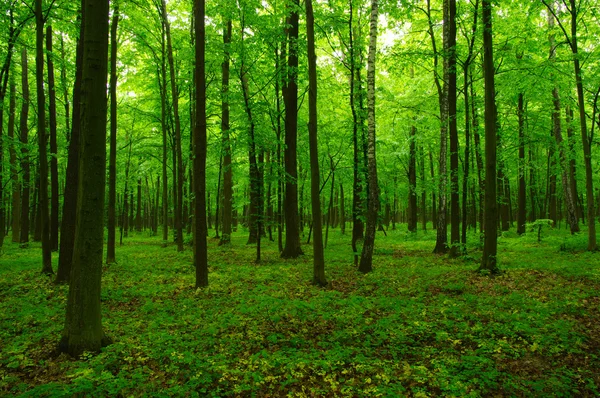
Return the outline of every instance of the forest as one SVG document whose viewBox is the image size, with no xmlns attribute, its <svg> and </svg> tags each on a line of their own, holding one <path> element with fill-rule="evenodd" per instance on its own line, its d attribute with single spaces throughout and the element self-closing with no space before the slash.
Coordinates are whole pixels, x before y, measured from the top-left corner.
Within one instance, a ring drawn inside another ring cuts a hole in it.
<svg viewBox="0 0 600 398">
<path fill-rule="evenodd" d="M 2 0 L 0 8 L 0 396 L 417 396 L 600 396 L 600 267 L 596 228 L 600 210 L 600 4 L 595 0 L 214 0 Z"/>
</svg>

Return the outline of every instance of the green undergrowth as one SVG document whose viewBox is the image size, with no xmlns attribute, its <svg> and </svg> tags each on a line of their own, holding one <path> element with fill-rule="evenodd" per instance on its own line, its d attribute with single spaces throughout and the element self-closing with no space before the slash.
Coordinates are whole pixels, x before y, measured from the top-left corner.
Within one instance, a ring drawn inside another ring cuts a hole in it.
<svg viewBox="0 0 600 398">
<path fill-rule="evenodd" d="M 585 252 L 585 234 L 570 237 L 565 231 L 543 230 L 540 242 L 536 231 L 521 237 L 509 232 L 499 238 L 498 256 L 502 274 L 492 278 L 475 274 L 481 256 L 479 236 L 472 232 L 466 254 L 454 260 L 432 254 L 436 231 L 407 234 L 403 224 L 386 236 L 378 232 L 372 273 L 363 276 L 354 269 L 349 235 L 333 229 L 326 252 L 327 288 L 312 287 L 312 248 L 303 244 L 305 255 L 296 260 L 280 261 L 276 242 L 263 242 L 263 263 L 254 265 L 254 246 L 245 246 L 247 235 L 241 231 L 233 235 L 231 247 L 218 247 L 216 239 L 209 239 L 210 287 L 195 291 L 190 247 L 178 254 L 173 246 L 163 247 L 160 238 L 141 234 L 128 239 L 117 251 L 118 264 L 104 267 L 102 302 L 104 331 L 115 341 L 98 354 L 87 354 L 76 360 L 55 351 L 64 320 L 67 286 L 55 286 L 41 272 L 41 249 L 35 243 L 25 250 L 7 242 L 0 258 L 0 395 L 47 396 L 375 396 L 598 396 L 600 388 L 600 254 Z"/>
</svg>

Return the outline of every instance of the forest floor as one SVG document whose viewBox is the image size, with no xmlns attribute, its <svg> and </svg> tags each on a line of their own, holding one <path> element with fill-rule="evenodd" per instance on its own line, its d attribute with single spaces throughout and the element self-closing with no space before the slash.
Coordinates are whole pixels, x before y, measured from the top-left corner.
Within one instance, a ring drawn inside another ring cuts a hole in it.
<svg viewBox="0 0 600 398">
<path fill-rule="evenodd" d="M 24 250 L 8 241 L 0 257 L 0 395 L 45 396 L 308 396 L 600 396 L 600 253 L 585 253 L 585 234 L 572 237 L 565 231 L 543 231 L 541 243 L 534 232 L 521 237 L 509 231 L 499 239 L 499 263 L 503 273 L 495 278 L 474 273 L 481 255 L 478 235 L 470 235 L 469 255 L 454 259 L 432 254 L 435 232 L 407 234 L 403 224 L 397 230 L 377 235 L 373 272 L 363 276 L 353 267 L 349 232 L 330 231 L 330 242 L 325 251 L 327 288 L 312 287 L 312 247 L 303 245 L 305 255 L 294 261 L 279 260 L 276 242 L 264 242 L 262 264 L 253 264 L 255 246 L 246 246 L 246 233 L 234 233 L 232 247 L 218 247 L 216 239 L 209 239 L 210 287 L 195 291 L 190 247 L 178 254 L 173 245 L 163 248 L 160 238 L 138 233 L 117 250 L 118 263 L 104 268 L 102 298 L 104 329 L 115 342 L 97 354 L 84 354 L 78 361 L 55 351 L 64 320 L 67 286 L 56 286 L 41 273 L 41 249 L 37 243 Z"/>
</svg>

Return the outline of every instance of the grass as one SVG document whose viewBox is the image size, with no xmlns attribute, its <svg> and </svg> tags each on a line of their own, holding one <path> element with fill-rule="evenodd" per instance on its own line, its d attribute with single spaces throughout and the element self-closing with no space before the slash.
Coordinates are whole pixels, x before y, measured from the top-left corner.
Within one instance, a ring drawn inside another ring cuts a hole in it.
<svg viewBox="0 0 600 398">
<path fill-rule="evenodd" d="M 600 392 L 600 262 L 597 254 L 585 252 L 585 234 L 569 237 L 565 231 L 543 230 L 541 243 L 534 232 L 521 237 L 509 232 L 499 238 L 499 260 L 503 273 L 493 278 L 474 273 L 481 255 L 478 236 L 470 235 L 469 255 L 456 259 L 433 255 L 435 232 L 407 234 L 404 226 L 377 237 L 373 273 L 363 276 L 353 268 L 349 237 L 332 230 L 326 253 L 327 288 L 312 287 L 311 247 L 304 246 L 305 257 L 285 262 L 278 258 L 276 242 L 263 244 L 263 264 L 254 265 L 254 246 L 245 246 L 246 233 L 234 233 L 231 247 L 218 247 L 215 239 L 209 239 L 210 288 L 195 291 L 190 247 L 178 254 L 173 246 L 162 248 L 160 238 L 140 234 L 129 239 L 117 251 L 118 264 L 104 267 L 102 297 L 103 325 L 115 342 L 97 354 L 86 354 L 77 360 L 55 351 L 64 320 L 67 286 L 55 286 L 41 274 L 41 248 L 34 244 L 26 250 L 8 242 L 0 259 L 0 395 L 43 396 L 401 396 L 598 396 Z"/>
</svg>

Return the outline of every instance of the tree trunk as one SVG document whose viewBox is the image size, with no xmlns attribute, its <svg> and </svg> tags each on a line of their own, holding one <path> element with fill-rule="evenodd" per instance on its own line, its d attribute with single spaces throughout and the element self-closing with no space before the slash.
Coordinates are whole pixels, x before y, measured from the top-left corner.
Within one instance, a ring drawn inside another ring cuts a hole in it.
<svg viewBox="0 0 600 398">
<path fill-rule="evenodd" d="M 285 206 L 286 240 L 284 249 L 281 254 L 281 258 L 296 258 L 303 254 L 300 244 L 298 202 L 297 144 L 298 92 L 297 80 L 298 72 L 298 33 L 299 17 L 298 13 L 299 1 L 293 0 L 290 9 L 288 36 L 289 41 L 288 62 L 288 72 L 284 98 L 285 104 L 285 170 L 286 174 L 285 193 Z"/>
<path fill-rule="evenodd" d="M 230 244 L 232 229 L 232 211 L 233 191 L 232 168 L 232 151 L 229 132 L 230 128 L 229 88 L 230 60 L 230 47 L 232 32 L 232 23 L 229 18 L 223 31 L 224 54 L 221 66 L 222 72 L 221 101 L 222 99 L 221 107 L 222 115 L 221 122 L 222 142 L 224 155 L 223 158 L 223 167 L 224 171 L 223 182 L 223 206 L 222 231 L 219 245 Z"/>
<path fill-rule="evenodd" d="M 47 57 L 48 79 L 49 109 L 50 143 L 50 154 L 51 158 L 50 165 L 51 187 L 51 204 L 49 232 L 49 236 L 51 251 L 58 251 L 59 206 L 58 166 L 57 149 L 57 133 L 55 79 L 54 66 L 52 58 L 52 27 L 47 25 L 46 32 L 46 43 Z"/>
<path fill-rule="evenodd" d="M 101 278 L 103 258 L 102 253 L 103 247 L 106 152 L 107 85 L 108 35 L 108 22 L 109 0 L 84 0 L 85 14 L 94 14 L 94 18 L 85 18 L 85 27 L 83 31 L 84 48 L 81 99 L 81 145 L 80 180 L 78 196 L 80 200 L 77 206 L 77 220 L 70 288 L 68 296 L 65 326 L 59 348 L 73 356 L 78 356 L 87 351 L 97 352 L 107 342 L 102 328 L 101 315 Z"/>
<path fill-rule="evenodd" d="M 170 24 L 168 17 L 166 5 L 166 0 L 162 0 L 162 12 L 163 22 L 165 29 L 167 44 L 167 56 L 169 67 L 171 87 L 172 101 L 175 128 L 174 143 L 174 154 L 176 154 L 177 160 L 176 165 L 177 175 L 175 188 L 177 192 L 175 207 L 175 222 L 177 249 L 179 252 L 184 250 L 183 241 L 183 224 L 182 220 L 183 198 L 183 183 L 184 175 L 181 142 L 181 129 L 179 113 L 179 103 L 178 99 L 179 95 L 176 80 L 176 74 L 174 62 Z"/>
<path fill-rule="evenodd" d="M 85 8 L 81 9 L 81 25 L 80 36 L 78 39 L 76 53 L 76 67 L 75 80 L 73 92 L 73 105 L 71 138 L 69 143 L 68 156 L 68 160 L 63 205 L 63 212 L 60 235 L 59 261 L 55 283 L 65 283 L 69 281 L 73 258 L 73 250 L 75 237 L 76 217 L 77 204 L 78 200 L 77 193 L 79 184 L 80 138 L 81 127 L 80 122 L 81 92 L 83 65 L 83 54 L 84 44 L 83 37 L 85 26 Z"/>
<path fill-rule="evenodd" d="M 497 259 L 497 224 L 496 169 L 496 154 L 497 150 L 495 92 L 493 51 L 492 26 L 492 6 L 489 0 L 482 0 L 483 25 L 483 45 L 485 97 L 485 156 L 486 177 L 485 194 L 485 222 L 484 245 L 482 260 L 479 270 L 494 274 L 498 272 Z"/>
<path fill-rule="evenodd" d="M 371 5 L 370 30 L 367 73 L 367 93 L 368 135 L 367 139 L 368 147 L 367 157 L 368 161 L 368 176 L 369 196 L 367 212 L 367 221 L 365 231 L 365 236 L 358 270 L 363 273 L 369 273 L 372 269 L 372 260 L 377 222 L 377 217 L 379 206 L 379 195 L 376 160 L 376 130 L 375 107 L 375 70 L 378 16 L 378 0 L 372 0 Z"/>
<path fill-rule="evenodd" d="M 169 211 L 168 182 L 167 166 L 168 158 L 168 140 L 167 136 L 168 131 L 167 122 L 167 86 L 166 57 L 164 23 L 162 24 L 161 39 L 161 59 L 160 72 L 158 75 L 161 99 L 161 120 L 162 142 L 162 227 L 162 234 L 163 246 L 168 245 Z"/>
<path fill-rule="evenodd" d="M 193 149 L 194 157 L 193 165 L 194 171 L 194 195 L 195 199 L 194 220 L 194 263 L 196 271 L 196 288 L 208 286 L 208 275 L 206 213 L 205 197 L 206 193 L 206 157 L 207 132 L 206 119 L 206 88 L 205 65 L 205 0 L 195 0 L 194 6 L 195 24 L 195 50 L 196 114 L 194 130 L 194 145 Z"/>
<path fill-rule="evenodd" d="M 37 109 L 38 147 L 39 145 L 39 201 L 38 205 L 40 210 L 41 226 L 42 258 L 42 273 L 48 275 L 53 274 L 52 266 L 50 234 L 49 202 L 48 193 L 48 161 L 47 146 L 45 104 L 44 79 L 44 17 L 42 11 L 42 0 L 36 0 L 35 4 L 36 22 L 36 75 Z"/>
<path fill-rule="evenodd" d="M 518 193 L 518 203 L 517 226 L 517 232 L 520 236 L 525 233 L 526 225 L 526 193 L 525 170 L 525 138 L 524 133 L 525 128 L 524 105 L 523 93 L 519 93 L 518 102 L 518 112 L 519 134 L 519 159 L 518 182 L 519 186 Z"/>
<path fill-rule="evenodd" d="M 576 163 L 576 159 L 574 149 L 574 144 L 575 140 L 574 133 L 572 125 L 573 117 L 573 110 L 568 106 L 565 107 L 567 129 L 569 153 L 569 171 L 571 186 L 571 195 L 576 204 L 576 215 L 578 220 L 583 218 L 583 211 L 581 202 L 578 193 L 577 182 Z"/>
<path fill-rule="evenodd" d="M 313 284 L 324 287 L 326 283 L 322 236 L 320 196 L 320 178 L 317 133 L 317 72 L 314 31 L 314 17 L 312 5 L 312 0 L 306 0 L 306 14 L 308 54 L 309 92 L 309 135 L 310 157 L 311 179 L 311 198 L 312 220 L 312 227 L 314 231 L 313 246 Z"/>
<path fill-rule="evenodd" d="M 448 43 L 446 47 L 448 68 L 448 111 L 449 131 L 450 153 L 450 219 L 451 226 L 450 241 L 450 257 L 455 257 L 459 255 L 460 251 L 460 210 L 459 187 L 459 148 L 457 122 L 457 83 L 456 60 L 456 0 L 447 0 L 448 26 L 447 39 Z"/>
<path fill-rule="evenodd" d="M 115 249 L 116 241 L 115 231 L 116 215 L 116 169 L 117 147 L 117 98 L 116 94 L 117 88 L 117 36 L 119 17 L 119 2 L 114 0 L 114 5 L 113 16 L 111 26 L 111 58 L 110 75 L 110 143 L 109 166 L 109 180 L 108 227 L 107 254 L 106 261 L 107 264 L 116 263 L 116 253 Z"/>
<path fill-rule="evenodd" d="M 340 183 L 340 205 L 339 203 L 340 211 L 340 231 L 343 236 L 345 233 L 346 222 L 345 203 L 345 199 L 343 185 L 344 184 Z"/>
<path fill-rule="evenodd" d="M 15 127 L 16 99 L 16 88 L 14 80 L 14 74 L 11 74 L 9 101 L 9 109 L 8 132 L 9 143 L 10 171 L 12 190 L 12 243 L 19 243 L 21 208 L 20 200 L 21 202 L 21 186 L 17 166 L 17 155 L 16 150 Z"/>
<path fill-rule="evenodd" d="M 417 205 L 416 182 L 416 138 L 417 130 L 415 126 L 410 127 L 409 150 L 408 179 L 409 184 L 408 191 L 408 232 L 417 232 Z"/>
</svg>

